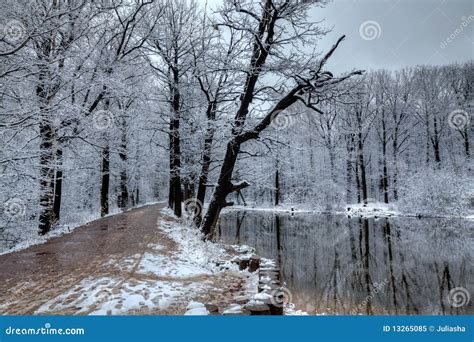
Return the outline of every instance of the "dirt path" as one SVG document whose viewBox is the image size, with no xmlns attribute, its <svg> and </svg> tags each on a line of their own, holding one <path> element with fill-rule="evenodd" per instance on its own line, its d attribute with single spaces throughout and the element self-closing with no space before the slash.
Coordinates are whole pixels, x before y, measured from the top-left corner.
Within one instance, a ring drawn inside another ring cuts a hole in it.
<svg viewBox="0 0 474 342">
<path fill-rule="evenodd" d="M 231 303 L 236 296 L 246 295 L 246 279 L 240 273 L 231 271 L 211 272 L 194 268 L 177 255 L 179 248 L 156 223 L 159 219 L 173 221 L 170 217 L 160 216 L 161 205 L 150 205 L 98 220 L 76 229 L 72 233 L 50 240 L 44 244 L 30 247 L 24 250 L 0 256 L 0 314 L 16 315 L 33 314 L 183 314 L 187 303 L 191 300 L 195 300 L 224 306 Z M 186 275 L 181 272 L 183 268 L 189 270 Z"/>
</svg>

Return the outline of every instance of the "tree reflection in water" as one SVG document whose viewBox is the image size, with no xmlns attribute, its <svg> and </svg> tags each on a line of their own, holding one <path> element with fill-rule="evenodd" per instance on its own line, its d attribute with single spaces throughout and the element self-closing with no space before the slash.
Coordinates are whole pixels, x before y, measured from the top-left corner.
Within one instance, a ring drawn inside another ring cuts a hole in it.
<svg viewBox="0 0 474 342">
<path fill-rule="evenodd" d="M 219 237 L 222 242 L 245 244 L 255 247 L 260 255 L 277 260 L 282 272 L 282 276 L 292 293 L 294 302 L 298 308 L 313 314 L 392 314 L 396 315 L 413 314 L 452 315 L 474 313 L 472 302 L 460 307 L 453 307 L 448 299 L 449 292 L 455 287 L 463 287 L 471 293 L 474 288 L 473 279 L 473 245 L 474 221 L 451 219 L 383 218 L 377 219 L 349 218 L 342 215 L 279 214 L 263 212 L 227 211 L 220 220 Z"/>
</svg>

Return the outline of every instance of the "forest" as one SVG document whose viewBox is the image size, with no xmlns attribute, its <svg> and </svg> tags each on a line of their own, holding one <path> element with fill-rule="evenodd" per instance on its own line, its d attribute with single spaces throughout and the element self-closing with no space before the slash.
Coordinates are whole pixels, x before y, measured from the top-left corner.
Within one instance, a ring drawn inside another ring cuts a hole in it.
<svg viewBox="0 0 474 342">
<path fill-rule="evenodd" d="M 421 65 L 395 70 L 359 70 L 348 64 L 343 74 L 332 73 L 326 66 L 347 38 L 340 36 L 327 51 L 319 51 L 318 43 L 330 30 L 307 16 L 308 9 L 327 5 L 325 1 L 235 1 L 225 0 L 216 11 L 203 1 L 153 0 L 23 0 L 0 2 L 0 152 L 0 245 L 4 251 L 32 238 L 70 229 L 85 222 L 152 202 L 165 201 L 177 217 L 185 216 L 208 237 L 213 234 L 222 209 L 234 206 L 277 207 L 341 213 L 352 205 L 383 205 L 400 214 L 433 217 L 464 217 L 472 214 L 474 202 L 472 163 L 472 112 L 474 101 L 474 64 Z"/>
</svg>

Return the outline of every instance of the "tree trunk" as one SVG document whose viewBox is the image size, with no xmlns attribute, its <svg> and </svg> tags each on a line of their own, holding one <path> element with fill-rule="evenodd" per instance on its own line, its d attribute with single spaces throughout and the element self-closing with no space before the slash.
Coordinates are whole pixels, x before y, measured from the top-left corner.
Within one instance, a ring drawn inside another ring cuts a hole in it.
<svg viewBox="0 0 474 342">
<path fill-rule="evenodd" d="M 173 72 L 174 81 L 172 89 L 172 117 L 170 123 L 170 166 L 169 201 L 170 207 L 174 210 L 174 214 L 178 217 L 181 217 L 182 213 L 181 206 L 182 201 L 181 178 L 180 174 L 181 164 L 180 128 L 180 103 L 179 80 L 179 75 L 176 69 Z"/>
<path fill-rule="evenodd" d="M 119 155 L 121 162 L 120 184 L 119 207 L 123 210 L 127 208 L 128 206 L 129 193 L 128 192 L 128 185 L 127 162 L 128 158 L 127 149 L 127 127 L 126 118 L 124 117 L 122 118 L 121 137 L 121 146 Z"/>
<path fill-rule="evenodd" d="M 398 199 L 398 127 L 395 127 L 395 130 L 393 138 L 393 190 L 393 197 L 396 202 Z"/>
<path fill-rule="evenodd" d="M 347 151 L 346 164 L 346 202 L 349 203 L 352 201 L 352 174 L 353 152 L 353 146 L 352 137 L 350 140 L 347 136 L 346 139 L 346 147 Z"/>
<path fill-rule="evenodd" d="M 242 132 L 246 117 L 249 111 L 249 107 L 255 95 L 254 91 L 261 72 L 270 51 L 273 40 L 276 17 L 272 17 L 271 1 L 265 1 L 264 10 L 262 16 L 259 21 L 257 36 L 253 45 L 249 71 L 247 74 L 243 93 L 241 95 L 240 105 L 234 119 L 234 126 L 232 130 L 233 138 L 228 142 L 226 152 L 219 176 L 218 182 L 214 190 L 214 194 L 207 211 L 201 228 L 204 234 L 208 236 L 215 224 L 223 207 L 226 206 L 226 197 L 230 192 L 239 190 L 242 188 L 237 188 L 234 190 L 231 181 L 232 175 L 238 155 L 240 151 L 240 145 L 245 139 L 238 141 L 237 137 Z M 268 47 L 263 50 L 260 44 L 264 37 L 266 31 L 267 34 L 264 40 Z M 267 126 L 272 118 L 268 118 Z"/>
<path fill-rule="evenodd" d="M 210 203 L 201 228 L 204 234 L 208 237 L 218 218 L 223 207 L 233 204 L 226 202 L 226 198 L 229 193 L 241 190 L 249 185 L 246 181 L 233 185 L 231 181 L 238 155 L 240 151 L 241 144 L 247 141 L 258 138 L 259 134 L 268 127 L 276 115 L 296 102 L 298 98 L 295 96 L 301 88 L 297 87 L 292 90 L 276 104 L 274 108 L 252 129 L 242 133 L 245 116 L 252 99 L 252 97 L 244 97 L 234 122 L 233 134 L 233 138 L 228 142 L 225 155 L 220 172 L 217 184 L 214 191 L 213 197 Z M 254 88 L 251 88 L 252 93 Z"/>
<path fill-rule="evenodd" d="M 208 179 L 209 172 L 211 161 L 211 152 L 213 139 L 215 130 L 214 126 L 215 114 L 215 105 L 211 104 L 208 108 L 208 126 L 206 132 L 204 143 L 204 147 L 202 155 L 202 161 L 201 172 L 199 177 L 197 194 L 196 199 L 198 203 L 202 208 L 205 200 L 206 190 Z M 202 222 L 202 217 L 203 215 L 202 210 L 196 210 L 194 220 L 196 226 L 200 226 Z"/>
<path fill-rule="evenodd" d="M 335 153 L 332 145 L 330 145 L 329 148 L 329 155 L 330 167 L 330 171 L 331 179 L 333 183 L 336 183 L 335 166 Z"/>
<path fill-rule="evenodd" d="M 54 184 L 54 201 L 53 205 L 54 219 L 57 222 L 60 218 L 61 201 L 62 195 L 62 184 L 63 172 L 61 168 L 62 166 L 62 151 L 59 147 L 56 152 L 56 165 L 57 169 Z"/>
<path fill-rule="evenodd" d="M 356 180 L 357 198 L 357 203 L 361 203 L 362 199 L 361 190 L 361 184 L 359 168 L 359 161 L 357 157 L 356 156 L 355 165 L 355 176 Z"/>
<path fill-rule="evenodd" d="M 370 254 L 369 231 L 369 223 L 368 219 L 363 219 L 364 235 L 365 248 L 364 249 L 363 259 L 364 279 L 367 295 L 368 297 L 371 294 L 372 282 L 370 275 L 370 259 L 371 252 Z M 366 314 L 371 316 L 372 312 L 372 305 L 371 300 L 366 300 Z"/>
<path fill-rule="evenodd" d="M 170 188 L 172 203 L 171 202 L 173 211 L 174 209 L 174 213 L 177 217 L 181 217 L 182 213 L 181 210 L 182 196 L 181 183 L 180 170 L 181 166 L 180 159 L 180 142 L 178 130 L 179 130 L 179 119 L 172 119 L 173 133 L 171 138 L 172 142 L 171 145 L 172 149 L 171 154 L 171 158 L 170 183 Z"/>
<path fill-rule="evenodd" d="M 470 156 L 470 151 L 469 134 L 468 130 L 469 128 L 469 124 L 466 124 L 463 131 L 460 131 L 461 135 L 463 139 L 464 147 L 466 158 L 469 162 Z"/>
<path fill-rule="evenodd" d="M 108 136 L 105 131 L 103 140 L 105 145 L 101 152 L 102 161 L 101 174 L 100 202 L 100 212 L 102 218 L 109 213 L 109 199 L 110 177 L 110 149 Z M 106 97 L 104 104 L 104 109 L 109 111 L 110 103 L 110 99 Z"/>
<path fill-rule="evenodd" d="M 275 180 L 275 202 L 274 200 L 275 206 L 278 206 L 280 202 L 280 194 L 279 169 L 278 160 L 276 161 Z"/>
<path fill-rule="evenodd" d="M 255 42 L 250 65 L 251 65 L 245 84 L 245 88 L 240 98 L 240 105 L 234 119 L 232 131 L 232 137 L 228 143 L 216 187 L 215 186 L 213 197 L 210 203 L 201 228 L 205 235 L 209 236 L 218 219 L 222 208 L 232 204 L 226 202 L 226 198 L 229 193 L 241 190 L 249 185 L 246 181 L 235 185 L 231 182 L 233 173 L 240 149 L 242 143 L 258 138 L 260 133 L 266 129 L 279 114 L 300 99 L 299 95 L 304 93 L 305 86 L 303 83 L 299 83 L 282 98 L 277 103 L 253 128 L 243 132 L 246 119 L 249 111 L 249 107 L 255 95 L 254 92 L 260 74 L 270 50 L 271 45 L 273 42 L 275 23 L 277 19 L 277 13 L 271 10 L 272 2 L 267 0 L 259 28 L 258 39 L 264 36 L 265 30 L 267 33 L 265 40 L 267 47 L 262 50 L 259 42 Z M 326 55 L 321 62 L 325 61 L 330 57 L 344 37 L 343 35 Z M 323 64 L 319 64 L 321 68 Z"/>
<path fill-rule="evenodd" d="M 110 176 L 110 149 L 108 141 L 107 141 L 105 146 L 102 151 L 102 162 L 101 177 L 100 200 L 100 212 L 102 218 L 109 213 L 109 198 Z"/>
<path fill-rule="evenodd" d="M 362 195 L 362 200 L 364 204 L 367 204 L 367 200 L 368 196 L 367 189 L 366 170 L 364 158 L 363 147 L 362 134 L 363 133 L 359 132 L 358 143 L 358 161 L 360 172 L 360 183 Z"/>
<path fill-rule="evenodd" d="M 240 144 L 233 138 L 227 145 L 226 153 L 224 159 L 219 177 L 218 182 L 214 191 L 214 195 L 210 203 L 203 221 L 202 230 L 205 235 L 209 235 L 217 220 L 221 211 L 226 205 L 226 197 L 232 190 L 232 186 L 231 179 L 232 175 L 240 148 Z"/>
<path fill-rule="evenodd" d="M 431 138 L 430 135 L 430 131 L 429 118 L 427 113 L 425 118 L 426 136 L 426 156 L 425 160 L 426 162 L 426 168 L 429 169 L 430 159 L 430 142 Z"/>
<path fill-rule="evenodd" d="M 40 123 L 40 197 L 39 202 L 40 206 L 39 223 L 39 234 L 43 235 L 49 232 L 51 229 L 54 217 L 53 203 L 54 199 L 53 187 L 54 181 L 54 159 L 53 142 L 55 134 L 52 126 L 46 119 Z"/>
<path fill-rule="evenodd" d="M 435 162 L 436 162 L 438 166 L 440 162 L 441 162 L 440 153 L 440 140 L 438 128 L 438 125 L 436 117 L 435 117 L 433 121 L 433 129 L 434 127 L 433 136 L 433 145 L 435 158 Z"/>
<path fill-rule="evenodd" d="M 387 157 L 387 136 L 385 120 L 384 118 L 382 121 L 382 153 L 383 173 L 382 184 L 384 203 L 389 203 L 388 192 L 388 178 Z M 394 183 L 394 196 L 396 193 L 396 188 Z"/>
<path fill-rule="evenodd" d="M 170 122 L 169 135 L 169 187 L 168 200 L 168 204 L 169 208 L 173 209 L 175 200 L 174 197 L 175 192 L 173 183 L 172 182 L 173 174 L 172 169 L 173 171 L 173 139 L 172 135 L 173 129 L 173 124 L 174 123 Z"/>
</svg>

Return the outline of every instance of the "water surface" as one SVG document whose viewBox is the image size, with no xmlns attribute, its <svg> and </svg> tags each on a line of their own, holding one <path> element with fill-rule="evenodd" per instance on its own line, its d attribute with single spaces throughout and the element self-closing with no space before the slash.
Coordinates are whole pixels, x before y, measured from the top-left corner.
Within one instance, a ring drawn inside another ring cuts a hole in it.
<svg viewBox="0 0 474 342">
<path fill-rule="evenodd" d="M 292 299 L 297 308 L 313 314 L 410 314 L 453 315 L 474 313 L 472 301 L 460 306 L 448 298 L 450 291 L 457 294 L 456 300 L 464 302 L 466 295 L 470 296 L 474 289 L 473 246 L 474 222 L 460 219 L 422 219 L 401 217 L 375 219 L 349 218 L 343 215 L 291 214 L 256 211 L 244 211 L 230 210 L 223 213 L 219 223 L 218 239 L 229 244 L 246 244 L 255 248 L 258 254 L 279 261 L 283 279 L 292 293 Z M 461 287 L 463 292 L 452 290 Z"/>
</svg>

